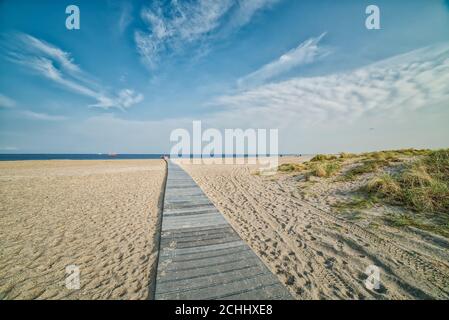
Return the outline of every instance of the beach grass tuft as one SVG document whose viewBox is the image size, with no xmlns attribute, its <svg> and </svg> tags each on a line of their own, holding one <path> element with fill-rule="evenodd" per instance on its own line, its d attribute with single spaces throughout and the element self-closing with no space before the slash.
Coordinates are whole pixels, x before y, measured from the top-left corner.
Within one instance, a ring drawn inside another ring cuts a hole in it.
<svg viewBox="0 0 449 320">
<path fill-rule="evenodd" d="M 358 165 L 353 168 L 350 169 L 343 174 L 342 179 L 343 180 L 353 180 L 357 177 L 364 174 L 369 173 L 375 172 L 381 168 L 389 166 L 391 164 L 389 160 L 381 159 L 372 159 L 368 160 L 365 160 L 361 162 L 362 163 Z"/>
<path fill-rule="evenodd" d="M 353 153 L 350 153 L 342 152 L 339 154 L 339 158 L 342 159 L 349 159 L 357 157 L 357 155 Z"/>
<path fill-rule="evenodd" d="M 318 154 L 317 155 L 313 157 L 310 161 L 313 162 L 325 161 L 336 160 L 337 158 L 338 157 L 334 155 L 330 155 Z"/>
<path fill-rule="evenodd" d="M 432 152 L 422 158 L 407 164 L 405 168 L 400 172 L 396 174 L 386 174 L 373 178 L 363 189 L 368 193 L 376 196 L 392 204 L 398 204 L 415 211 L 438 212 L 449 212 L 449 149 Z"/>
<path fill-rule="evenodd" d="M 434 219 L 427 217 L 417 217 L 417 216 L 404 213 L 405 214 L 389 214 L 384 217 L 385 222 L 390 225 L 398 228 L 405 227 L 411 227 L 431 232 L 449 238 L 449 216 L 447 213 L 438 217 L 440 219 Z"/>
<path fill-rule="evenodd" d="M 339 172 L 341 165 L 338 161 L 334 160 L 332 161 L 309 162 L 299 163 L 289 163 L 283 164 L 278 167 L 278 171 L 286 173 L 297 172 L 304 172 L 307 182 L 311 176 L 320 177 L 329 177 L 333 176 Z"/>
<path fill-rule="evenodd" d="M 355 211 L 359 210 L 368 209 L 374 206 L 377 202 L 375 198 L 371 197 L 362 196 L 358 196 L 356 197 L 355 197 L 349 201 L 341 201 L 336 203 L 332 206 L 340 212 L 344 212 L 349 210 L 351 211 L 355 210 Z"/>
<path fill-rule="evenodd" d="M 306 167 L 306 166 L 300 163 L 284 163 L 286 164 L 281 164 L 278 168 L 279 171 L 284 172 L 296 172 L 304 170 Z"/>
<path fill-rule="evenodd" d="M 333 176 L 337 174 L 341 167 L 340 163 L 333 161 L 329 161 L 331 162 L 326 162 L 314 164 L 312 166 L 312 174 L 318 177 L 329 177 Z"/>
<path fill-rule="evenodd" d="M 383 159 L 393 161 L 397 161 L 398 156 L 399 157 L 405 157 L 424 156 L 429 155 L 432 151 L 428 149 L 416 149 L 410 148 L 408 149 L 390 150 L 362 153 L 358 156 L 363 157 L 370 159 L 376 159 L 380 160 Z"/>
</svg>

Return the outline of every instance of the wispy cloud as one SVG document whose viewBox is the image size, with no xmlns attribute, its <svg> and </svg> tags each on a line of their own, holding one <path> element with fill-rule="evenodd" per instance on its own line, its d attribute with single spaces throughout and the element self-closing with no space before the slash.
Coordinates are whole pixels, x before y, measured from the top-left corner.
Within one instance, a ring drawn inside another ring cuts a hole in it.
<svg viewBox="0 0 449 320">
<path fill-rule="evenodd" d="M 114 105 L 118 105 L 123 108 L 128 108 L 135 104 L 140 103 L 143 99 L 143 94 L 137 94 L 134 90 L 128 89 L 124 89 L 119 91 L 117 96 L 113 99 L 105 96 L 100 98 L 97 104 L 90 105 L 93 107 L 97 107 L 106 108 L 106 109 L 110 106 Z"/>
<path fill-rule="evenodd" d="M 259 69 L 244 77 L 238 80 L 238 86 L 250 86 L 259 85 L 296 67 L 303 65 L 309 64 L 329 54 L 330 53 L 330 49 L 319 46 L 320 41 L 324 37 L 326 33 L 322 33 L 319 37 L 309 39 L 303 42 L 293 49 L 287 52 L 275 60 L 263 66 Z"/>
<path fill-rule="evenodd" d="M 131 13 L 133 8 L 131 3 L 127 2 L 123 3 L 120 9 L 120 16 L 118 21 L 118 25 L 119 31 L 121 34 L 126 30 L 128 26 L 132 21 L 132 17 Z"/>
<path fill-rule="evenodd" d="M 16 101 L 11 98 L 4 95 L 0 93 L 0 108 L 12 108 L 16 106 Z"/>
<path fill-rule="evenodd" d="M 255 13 L 276 3 L 281 0 L 239 0 L 236 4 L 235 13 L 231 16 L 230 25 L 232 27 L 239 27 L 244 25 L 248 23 L 253 17 Z"/>
<path fill-rule="evenodd" d="M 7 56 L 9 60 L 26 67 L 38 74 L 73 92 L 95 99 L 98 102 L 88 105 L 92 107 L 111 108 L 115 107 L 123 110 L 143 100 L 143 95 L 137 93 L 130 89 L 122 89 L 117 92 L 111 92 L 92 79 L 93 77 L 81 69 L 74 61 L 70 54 L 51 44 L 27 34 L 19 34 L 13 35 L 14 43 L 9 43 L 9 49 Z"/>
<path fill-rule="evenodd" d="M 139 30 L 135 32 L 135 40 L 137 48 L 145 64 L 151 68 L 155 68 L 159 61 L 161 54 L 175 52 L 181 50 L 184 46 L 199 42 L 209 37 L 220 28 L 238 28 L 248 23 L 255 12 L 279 0 L 199 0 L 186 2 L 182 1 L 174 0 L 169 4 L 164 6 L 156 1 L 152 6 L 143 8 L 141 12 L 141 18 L 148 27 L 148 30 Z"/>
<path fill-rule="evenodd" d="M 141 13 L 141 18 L 148 26 L 148 32 L 137 31 L 135 34 L 135 39 L 138 50 L 147 65 L 153 68 L 156 66 L 160 54 L 166 50 L 174 49 L 181 46 L 182 43 L 190 43 L 197 40 L 213 30 L 219 25 L 219 21 L 232 5 L 232 0 L 208 1 L 200 0 L 193 3 L 173 1 L 170 6 L 164 7 L 157 2 L 150 8 L 144 8 Z"/>
<path fill-rule="evenodd" d="M 268 118 L 271 124 L 285 125 L 292 122 L 297 126 L 306 126 L 322 121 L 343 122 L 353 120 L 364 114 L 369 113 L 374 115 L 385 114 L 393 117 L 401 115 L 412 110 L 439 105 L 449 105 L 449 43 L 418 49 L 350 72 L 307 78 L 299 77 L 277 83 L 262 85 L 253 89 L 217 98 L 212 104 L 224 107 L 223 114 L 237 114 L 254 120 L 264 118 Z"/>
<path fill-rule="evenodd" d="M 72 58 L 70 54 L 52 45 L 27 34 L 19 35 L 23 42 L 27 44 L 31 54 L 32 53 L 38 55 L 42 53 L 52 58 L 61 65 L 62 68 L 70 71 L 77 72 L 81 71 L 79 67 L 74 63 Z"/>
<path fill-rule="evenodd" d="M 67 120 L 67 117 L 58 115 L 52 115 L 45 113 L 41 113 L 35 112 L 28 110 L 24 110 L 20 112 L 22 113 L 21 114 L 27 118 L 35 120 L 50 121 L 60 121 Z"/>
</svg>

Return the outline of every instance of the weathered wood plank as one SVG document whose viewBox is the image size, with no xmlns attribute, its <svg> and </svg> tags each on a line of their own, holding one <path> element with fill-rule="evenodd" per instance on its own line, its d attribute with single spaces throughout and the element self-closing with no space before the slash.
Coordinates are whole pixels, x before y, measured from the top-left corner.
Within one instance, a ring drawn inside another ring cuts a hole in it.
<svg viewBox="0 0 449 320">
<path fill-rule="evenodd" d="M 157 274 L 155 299 L 292 299 L 287 290 L 267 268 L 252 250 L 242 240 L 191 177 L 175 163 L 168 161 L 168 174 L 164 202 L 160 248 Z"/>
</svg>

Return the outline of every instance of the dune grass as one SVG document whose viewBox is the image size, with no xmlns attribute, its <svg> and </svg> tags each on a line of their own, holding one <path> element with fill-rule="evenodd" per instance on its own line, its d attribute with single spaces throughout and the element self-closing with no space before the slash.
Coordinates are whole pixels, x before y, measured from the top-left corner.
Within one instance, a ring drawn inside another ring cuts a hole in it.
<svg viewBox="0 0 449 320">
<path fill-rule="evenodd" d="M 400 172 L 396 174 L 386 174 L 373 178 L 363 189 L 368 193 L 386 201 L 392 204 L 400 205 L 415 211 L 438 212 L 449 212 L 449 149 L 432 152 L 420 159 L 409 164 Z"/>
<path fill-rule="evenodd" d="M 310 161 L 312 162 L 325 161 L 336 160 L 337 158 L 338 157 L 334 155 L 330 155 L 318 154 L 317 155 L 313 157 Z"/>
<path fill-rule="evenodd" d="M 359 176 L 364 174 L 378 171 L 380 169 L 391 165 L 391 162 L 389 160 L 381 159 L 375 159 L 371 160 L 365 160 L 363 161 L 358 165 L 353 168 L 350 169 L 343 174 L 341 179 L 346 181 L 353 180 Z"/>
<path fill-rule="evenodd" d="M 278 167 L 278 171 L 286 173 L 297 172 L 301 172 L 305 173 L 306 181 L 312 176 L 321 177 L 330 177 L 336 174 L 340 170 L 341 164 L 334 160 L 332 161 L 306 162 L 302 163 L 289 163 L 283 164 Z"/>
<path fill-rule="evenodd" d="M 345 163 L 356 165 L 343 173 L 336 179 L 342 181 L 352 181 L 367 173 L 374 173 L 374 177 L 357 191 L 351 200 L 339 202 L 333 205 L 337 212 L 345 214 L 348 219 L 356 220 L 363 218 L 362 212 L 375 206 L 381 206 L 385 204 L 401 207 L 406 210 L 392 211 L 387 210 L 382 218 L 388 225 L 396 227 L 412 227 L 444 236 L 449 238 L 449 149 L 435 151 L 412 149 L 405 149 L 401 150 L 382 151 L 359 154 L 353 154 L 341 153 L 337 159 L 333 156 L 317 155 L 309 162 L 304 163 L 299 171 L 305 171 L 306 180 L 311 176 L 324 177 L 329 177 L 337 174 Z M 383 169 L 390 167 L 396 162 L 402 163 L 397 169 L 390 173 Z"/>
<path fill-rule="evenodd" d="M 364 153 L 359 154 L 360 157 L 362 157 L 370 159 L 378 159 L 393 160 L 399 157 L 405 157 L 422 156 L 429 155 L 432 151 L 428 149 L 415 149 L 411 148 L 409 149 L 389 150 Z"/>
<path fill-rule="evenodd" d="M 348 154 L 341 154 L 340 158 L 345 159 L 358 158 L 362 159 L 357 166 L 349 170 L 344 173 L 341 179 L 346 181 L 355 179 L 359 176 L 368 173 L 376 172 L 383 168 L 391 166 L 393 163 L 402 161 L 401 158 L 427 155 L 431 154 L 429 150 L 407 149 L 401 150 L 380 151 L 376 152 L 364 153 L 358 155 Z"/>
<path fill-rule="evenodd" d="M 287 163 L 285 164 L 281 164 L 278 168 L 279 171 L 282 172 L 296 172 L 301 171 L 305 169 L 305 165 L 298 163 Z"/>
<path fill-rule="evenodd" d="M 355 197 L 350 201 L 343 201 L 333 204 L 333 207 L 339 211 L 340 212 L 344 212 L 350 210 L 359 210 L 368 209 L 372 207 L 376 204 L 377 200 L 371 197 L 367 197 L 362 195 L 363 196 L 359 196 Z"/>
<path fill-rule="evenodd" d="M 329 177 L 333 176 L 337 174 L 341 167 L 341 164 L 337 162 L 333 161 L 329 162 L 315 163 L 310 166 L 311 169 L 310 174 L 317 177 Z"/>
<path fill-rule="evenodd" d="M 357 157 L 357 155 L 353 153 L 349 153 L 343 152 L 339 154 L 339 158 L 342 159 L 349 159 Z"/>
<path fill-rule="evenodd" d="M 311 176 L 326 178 L 334 176 L 340 172 L 343 165 L 349 161 L 355 160 L 358 165 L 344 173 L 339 179 L 346 181 L 354 180 L 359 176 L 364 174 L 378 171 L 383 168 L 390 166 L 394 162 L 400 162 L 402 157 L 407 157 L 428 155 L 432 152 L 428 150 L 409 149 L 382 151 L 357 154 L 341 152 L 339 156 L 333 155 L 317 154 L 309 161 L 302 163 L 286 163 L 279 166 L 278 171 L 285 173 L 300 172 L 304 173 L 307 181 Z"/>
<path fill-rule="evenodd" d="M 356 192 L 352 200 L 339 202 L 333 205 L 337 212 L 345 215 L 349 220 L 362 219 L 362 212 L 376 205 L 388 204 L 404 208 L 406 210 L 392 211 L 386 211 L 382 218 L 385 223 L 391 226 L 400 228 L 409 227 L 418 229 L 440 235 L 449 238 L 449 149 L 435 151 L 421 150 L 409 150 L 398 152 L 385 152 L 372 154 L 365 158 L 362 164 L 348 171 L 342 176 L 351 179 L 361 174 L 376 171 L 380 168 L 390 165 L 393 158 L 410 155 L 418 157 L 407 163 L 396 173 L 382 173 L 378 174 Z"/>
<path fill-rule="evenodd" d="M 400 228 L 403 227 L 411 227 L 431 232 L 449 238 L 449 215 L 446 213 L 438 216 L 438 219 L 432 219 L 432 217 L 418 217 L 413 215 L 407 214 L 402 214 L 398 215 L 392 214 L 387 215 L 384 219 L 386 223 L 392 226 Z"/>
</svg>

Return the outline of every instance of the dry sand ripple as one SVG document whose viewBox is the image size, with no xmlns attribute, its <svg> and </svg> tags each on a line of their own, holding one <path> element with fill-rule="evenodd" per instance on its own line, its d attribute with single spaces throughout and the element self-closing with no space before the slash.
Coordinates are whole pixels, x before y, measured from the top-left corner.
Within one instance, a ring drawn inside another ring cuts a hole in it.
<svg viewBox="0 0 449 320">
<path fill-rule="evenodd" d="M 160 160 L 121 160 L 89 161 L 42 161 L 0 162 L 0 299 L 143 299 L 148 297 L 153 280 L 157 250 L 158 223 L 161 191 L 165 175 L 165 163 Z M 66 265 L 75 264 L 80 268 L 81 290 L 69 290 L 65 287 Z"/>
</svg>

